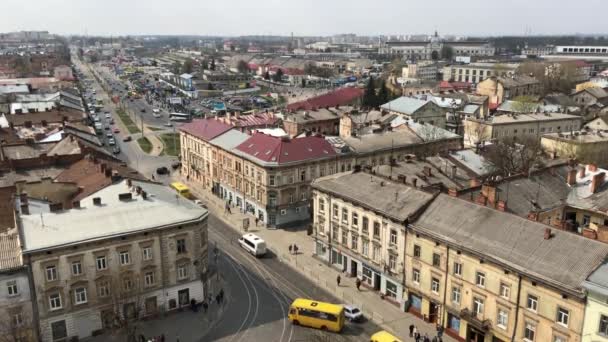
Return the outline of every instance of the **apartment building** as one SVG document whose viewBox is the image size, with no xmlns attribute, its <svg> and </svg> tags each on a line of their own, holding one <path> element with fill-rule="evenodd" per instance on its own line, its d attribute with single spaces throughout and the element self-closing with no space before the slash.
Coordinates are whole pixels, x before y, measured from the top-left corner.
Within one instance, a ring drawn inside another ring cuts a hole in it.
<svg viewBox="0 0 608 342">
<path fill-rule="evenodd" d="M 316 178 L 353 169 L 356 164 L 373 166 L 389 163 L 391 158 L 402 159 L 407 154 L 433 155 L 442 151 L 459 148 L 463 145 L 460 137 L 432 126 L 411 123 L 406 127 L 390 132 L 362 134 L 357 136 L 329 137 L 314 135 L 291 139 L 287 137 L 275 137 L 261 133 L 250 136 L 232 129 L 232 127 L 214 119 L 197 120 L 181 127 L 182 175 L 204 189 L 223 199 L 229 204 L 255 216 L 263 223 L 273 227 L 310 220 L 310 182 Z"/>
<path fill-rule="evenodd" d="M 587 292 L 587 303 L 585 311 L 585 319 L 583 329 L 583 335 L 582 342 L 608 342 L 608 280 L 605 278 L 608 273 L 608 264 L 603 264 L 587 278 L 583 286 Z"/>
<path fill-rule="evenodd" d="M 189 201 L 175 196 L 175 192 L 163 185 L 126 179 L 108 186 L 74 203 L 72 209 L 64 210 L 61 204 L 51 204 L 48 211 L 35 200 L 20 197 L 16 204 L 19 211 L 18 224 L 23 241 L 23 255 L 31 273 L 41 341 L 65 341 L 75 338 L 81 339 L 103 331 L 127 326 L 129 321 L 160 314 L 189 305 L 191 299 L 199 300 L 203 298 L 207 267 L 207 211 Z"/>
<path fill-rule="evenodd" d="M 523 137 L 535 137 L 539 139 L 545 134 L 554 133 L 578 131 L 582 124 L 582 119 L 580 116 L 562 113 L 530 113 L 528 114 L 512 114 L 491 116 L 485 120 L 472 118 L 467 118 L 464 123 L 465 133 L 465 142 L 472 144 L 488 141 L 492 139 L 497 139 Z"/>
<path fill-rule="evenodd" d="M 543 135 L 541 139 L 541 144 L 545 152 L 553 156 L 563 158 L 574 158 L 583 163 L 594 163 L 601 167 L 608 167 L 608 157 L 605 152 L 608 148 L 608 136 L 599 130 L 595 131 L 582 129 L 584 130 L 562 133 L 552 133 Z"/>
<path fill-rule="evenodd" d="M 361 279 L 363 285 L 386 294 L 386 298 L 397 305 L 404 306 L 405 300 L 403 294 L 405 249 L 406 237 L 405 226 L 434 196 L 415 187 L 390 181 L 384 178 L 361 172 L 357 170 L 353 172 L 341 173 L 316 179 L 312 184 L 314 215 L 313 233 L 315 246 L 314 252 L 318 257 L 339 270 Z"/>
<path fill-rule="evenodd" d="M 519 96 L 541 96 L 542 87 L 539 81 L 532 77 L 523 75 L 519 75 L 517 76 L 493 76 L 482 81 L 477 84 L 476 93 L 480 95 L 487 95 L 490 99 L 490 104 L 498 105 L 504 101 L 504 100 L 513 99 Z"/>
<path fill-rule="evenodd" d="M 393 114 L 401 115 L 408 119 L 412 119 L 416 122 L 423 123 L 427 123 L 442 128 L 446 128 L 446 111 L 433 101 L 431 95 L 419 95 L 420 98 L 409 97 L 403 96 L 382 105 L 381 109 Z"/>
<path fill-rule="evenodd" d="M 355 276 L 397 305 L 429 322 L 442 325 L 447 335 L 465 341 L 582 341 L 586 306 L 586 294 L 582 287 L 584 282 L 605 259 L 608 254 L 608 245 L 566 232 L 504 212 L 499 202 L 497 210 L 444 194 L 433 195 L 377 178 L 371 174 L 347 173 L 322 178 L 314 182 L 314 233 L 315 252 L 330 264 Z M 355 191 L 351 185 L 355 180 L 358 186 Z M 366 217 L 368 230 L 364 230 Z M 401 216 L 393 217 L 397 211 Z"/>
<path fill-rule="evenodd" d="M 513 76 L 519 65 L 516 63 L 497 63 L 477 62 L 479 63 L 459 64 L 448 65 L 443 68 L 443 81 L 468 82 L 476 84 L 490 77 L 495 76 Z"/>
</svg>

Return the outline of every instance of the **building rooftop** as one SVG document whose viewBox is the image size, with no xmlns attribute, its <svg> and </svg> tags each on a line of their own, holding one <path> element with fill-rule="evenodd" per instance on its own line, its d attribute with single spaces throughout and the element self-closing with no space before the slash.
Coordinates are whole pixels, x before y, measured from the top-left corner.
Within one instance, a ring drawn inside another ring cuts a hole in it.
<svg viewBox="0 0 608 342">
<path fill-rule="evenodd" d="M 223 149 L 228 151 L 233 149 L 245 141 L 250 138 L 250 136 L 235 129 L 232 129 L 224 133 L 209 141 L 210 144 L 220 147 Z"/>
<path fill-rule="evenodd" d="M 82 199 L 80 203 L 81 208 L 33 215 L 20 215 L 23 240 L 24 253 L 29 253 L 87 242 L 92 242 L 147 230 L 161 229 L 166 226 L 175 225 L 202 220 L 207 216 L 207 211 L 191 201 L 177 195 L 175 191 L 163 185 L 153 183 L 133 181 L 133 187 L 128 187 L 127 180 L 106 187 L 92 195 Z M 148 194 L 146 199 L 136 193 L 134 188 L 138 186 Z M 132 200 L 120 200 L 118 196 L 125 193 L 132 193 Z M 92 200 L 96 197 L 101 198 L 101 205 L 95 205 Z"/>
<path fill-rule="evenodd" d="M 233 151 L 237 152 L 251 160 L 270 165 L 278 165 L 317 159 L 322 159 L 332 157 L 336 155 L 333 146 L 322 137 L 314 136 L 309 136 L 291 139 L 287 138 L 279 138 L 268 135 L 257 133 L 236 147 Z"/>
<path fill-rule="evenodd" d="M 584 288 L 590 291 L 596 292 L 608 297 L 608 263 L 604 263 L 595 270 L 587 279 L 583 284 Z"/>
<path fill-rule="evenodd" d="M 443 194 L 439 194 L 412 225 L 414 230 L 441 240 L 457 249 L 472 252 L 484 259 L 507 267 L 576 295 L 580 298 L 584 297 L 583 282 L 604 260 L 608 254 L 608 244 L 600 242 L 567 232 L 553 230 L 549 239 L 545 239 L 545 230 L 550 227 L 512 214 L 502 212 Z"/>
<path fill-rule="evenodd" d="M 505 88 L 508 88 L 522 86 L 536 84 L 540 82 L 536 79 L 536 78 L 524 75 L 515 75 L 511 77 L 502 77 L 502 76 L 497 78 L 499 82 L 501 82 Z"/>
<path fill-rule="evenodd" d="M 179 128 L 181 132 L 182 131 L 192 135 L 205 141 L 208 141 L 230 130 L 232 126 L 215 119 L 211 118 L 206 119 L 196 119 L 191 122 L 184 125 Z"/>
<path fill-rule="evenodd" d="M 582 130 L 578 131 L 563 133 L 553 133 L 545 134 L 541 137 L 543 138 L 566 142 L 571 143 L 593 143 L 608 142 L 608 132 L 603 132 L 599 130 Z"/>
<path fill-rule="evenodd" d="M 367 153 L 395 148 L 401 148 L 410 145 L 419 144 L 424 141 L 412 131 L 408 129 L 403 129 L 387 132 L 366 134 L 354 137 L 344 137 L 343 140 L 349 147 L 357 153 Z"/>
<path fill-rule="evenodd" d="M 352 87 L 344 87 L 328 93 L 298 102 L 292 103 L 287 106 L 287 110 L 295 111 L 296 110 L 312 110 L 320 108 L 343 106 L 350 104 L 364 95 L 364 90 L 359 88 Z"/>
<path fill-rule="evenodd" d="M 424 99 L 419 99 L 411 97 L 403 96 L 382 105 L 381 108 L 383 109 L 408 115 L 410 115 L 414 113 L 425 105 L 430 101 L 428 100 Z"/>
<path fill-rule="evenodd" d="M 375 176 L 371 174 L 362 172 L 345 172 L 319 178 L 313 181 L 312 186 L 313 188 L 353 202 L 398 222 L 403 222 L 412 216 L 417 214 L 425 205 L 433 199 L 434 195 L 400 183 L 389 181 L 381 177 Z"/>
<path fill-rule="evenodd" d="M 290 122 L 294 122 L 300 124 L 315 122 L 319 121 L 338 120 L 340 119 L 340 117 L 352 109 L 351 107 L 341 107 L 339 108 L 322 108 L 315 110 L 304 111 L 300 111 L 293 113 L 289 113 L 285 115 L 284 121 Z"/>
<path fill-rule="evenodd" d="M 582 120 L 581 116 L 562 113 L 526 113 L 528 114 L 506 115 L 496 115 L 489 118 L 484 122 L 491 124 L 498 125 L 503 124 L 522 123 L 527 122 L 550 121 L 564 120 L 568 120 L 568 119 L 581 121 Z"/>
<path fill-rule="evenodd" d="M 463 185 L 451 178 L 441 170 L 437 169 L 434 165 L 426 161 L 418 160 L 413 158 L 403 161 L 399 161 L 394 165 L 380 165 L 373 168 L 376 174 L 396 180 L 405 175 L 405 181 L 410 185 L 415 178 L 418 187 L 440 186 L 445 189 L 458 189 L 463 188 Z"/>
</svg>

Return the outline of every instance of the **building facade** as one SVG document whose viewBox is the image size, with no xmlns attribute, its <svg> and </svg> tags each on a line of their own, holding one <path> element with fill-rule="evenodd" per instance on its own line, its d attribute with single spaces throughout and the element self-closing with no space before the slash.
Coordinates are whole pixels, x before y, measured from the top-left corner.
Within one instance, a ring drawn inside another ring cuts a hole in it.
<svg viewBox="0 0 608 342">
<path fill-rule="evenodd" d="M 51 205 L 50 212 L 39 212 L 26 201 L 19 201 L 19 225 L 24 242 L 24 257 L 31 270 L 31 277 L 34 288 L 41 341 L 67 340 L 74 337 L 84 338 L 105 330 L 130 327 L 135 320 L 156 315 L 190 305 L 190 299 L 200 301 L 205 295 L 204 285 L 207 269 L 207 211 L 189 201 L 176 199 L 173 191 L 164 186 L 151 183 L 125 180 L 107 187 L 81 200 L 71 210 L 62 210 L 61 205 Z"/>
<path fill-rule="evenodd" d="M 500 105 L 504 100 L 513 99 L 519 96 L 540 96 L 542 89 L 540 82 L 532 77 L 520 75 L 521 76 L 501 77 L 503 76 L 495 77 L 493 76 L 484 80 L 477 84 L 476 92 L 480 95 L 484 95 L 488 96 L 490 100 L 490 104 Z"/>
<path fill-rule="evenodd" d="M 468 82 L 475 84 L 479 83 L 492 76 L 512 76 L 515 72 L 519 64 L 511 63 L 502 64 L 496 63 L 486 63 L 478 62 L 480 63 L 458 64 L 450 65 L 443 67 L 443 81 Z"/>
</svg>

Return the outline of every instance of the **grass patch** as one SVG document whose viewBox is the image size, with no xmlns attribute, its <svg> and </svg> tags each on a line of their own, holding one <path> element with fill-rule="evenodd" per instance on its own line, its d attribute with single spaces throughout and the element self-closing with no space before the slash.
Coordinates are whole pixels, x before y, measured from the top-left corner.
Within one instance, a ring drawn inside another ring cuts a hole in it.
<svg viewBox="0 0 608 342">
<path fill-rule="evenodd" d="M 134 134 L 142 132 L 140 130 L 135 123 L 123 109 L 118 109 L 116 112 L 120 119 L 126 127 L 130 134 Z"/>
<path fill-rule="evenodd" d="M 150 153 L 152 149 L 152 145 L 150 141 L 145 137 L 142 137 L 136 140 L 142 150 L 146 153 Z"/>
<path fill-rule="evenodd" d="M 166 133 L 168 134 L 164 134 L 160 135 L 160 137 L 163 142 L 164 146 L 163 153 L 167 155 L 174 156 L 178 156 L 180 152 L 180 138 L 178 133 Z"/>
</svg>

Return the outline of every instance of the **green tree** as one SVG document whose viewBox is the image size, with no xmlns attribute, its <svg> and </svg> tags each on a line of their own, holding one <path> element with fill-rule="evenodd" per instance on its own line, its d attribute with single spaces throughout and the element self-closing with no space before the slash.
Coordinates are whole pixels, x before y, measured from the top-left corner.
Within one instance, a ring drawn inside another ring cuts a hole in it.
<svg viewBox="0 0 608 342">
<path fill-rule="evenodd" d="M 306 87 L 306 79 L 302 78 L 301 81 L 301 87 L 304 88 Z"/>
<path fill-rule="evenodd" d="M 213 83 L 208 83 L 207 90 L 214 90 L 214 88 L 212 84 Z"/>
<path fill-rule="evenodd" d="M 441 50 L 441 58 L 447 60 L 452 60 L 452 59 L 454 55 L 454 51 L 452 47 L 448 45 L 444 45 Z"/>
<path fill-rule="evenodd" d="M 273 76 L 273 81 L 276 82 L 281 82 L 284 74 L 285 73 L 281 70 L 283 69 L 278 69 L 274 75 Z"/>
<path fill-rule="evenodd" d="M 210 64 L 209 68 L 211 71 L 215 71 L 216 70 L 216 66 L 215 59 L 212 59 Z"/>
<path fill-rule="evenodd" d="M 193 61 L 191 58 L 187 58 L 182 65 L 181 68 L 182 73 L 192 73 L 193 69 Z"/>
<path fill-rule="evenodd" d="M 243 60 L 239 60 L 237 64 L 237 68 L 238 72 L 243 73 L 248 73 L 249 71 L 249 67 L 248 63 Z"/>
<path fill-rule="evenodd" d="M 374 86 L 374 82 L 373 77 L 370 77 L 370 78 L 366 87 L 362 102 L 363 106 L 370 108 L 372 108 L 376 106 L 378 102 L 378 98 L 376 94 L 376 90 Z"/>
<path fill-rule="evenodd" d="M 201 69 L 203 70 L 207 70 L 209 67 L 209 63 L 205 58 L 201 63 Z"/>
<path fill-rule="evenodd" d="M 181 63 L 177 61 L 175 61 L 172 66 L 171 69 L 171 71 L 175 74 L 179 74 L 181 69 Z"/>
<path fill-rule="evenodd" d="M 378 106 L 386 103 L 389 102 L 390 98 L 390 95 L 387 87 L 385 82 L 382 82 L 379 92 L 378 96 L 377 103 Z"/>
<path fill-rule="evenodd" d="M 432 50 L 431 59 L 434 60 L 438 60 L 439 58 L 439 51 L 438 53 L 435 49 L 433 52 Z"/>
</svg>

